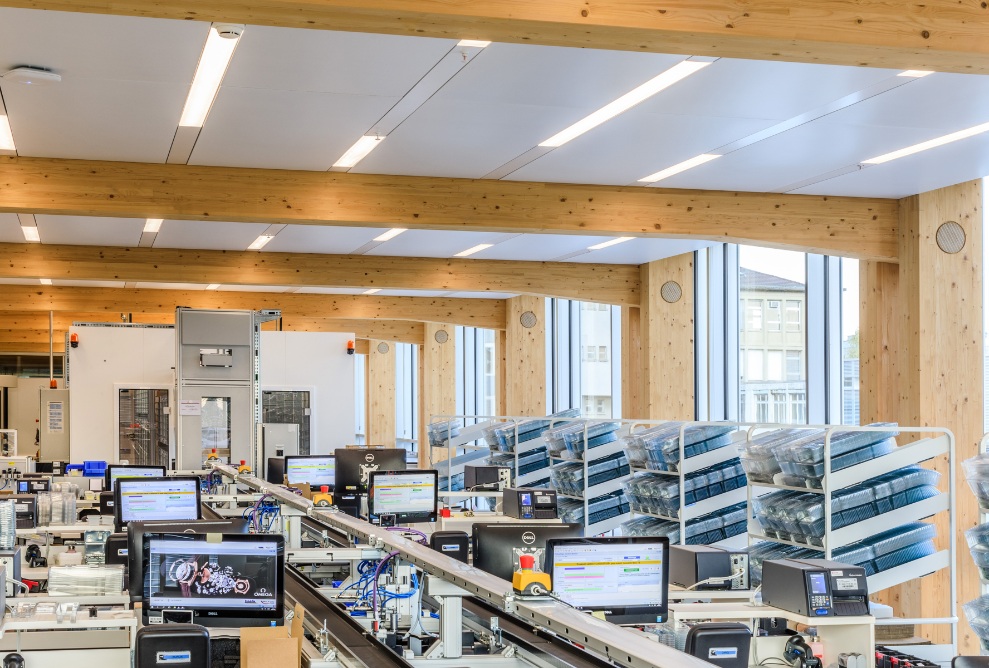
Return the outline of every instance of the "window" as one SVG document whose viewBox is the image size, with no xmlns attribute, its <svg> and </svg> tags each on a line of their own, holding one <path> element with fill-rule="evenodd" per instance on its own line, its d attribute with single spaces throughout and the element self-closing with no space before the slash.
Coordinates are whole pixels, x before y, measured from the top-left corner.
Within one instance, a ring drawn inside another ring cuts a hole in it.
<svg viewBox="0 0 989 668">
<path fill-rule="evenodd" d="M 418 345 L 402 343 L 394 343 L 396 362 L 396 429 L 397 447 L 404 447 L 411 452 L 415 452 L 418 435 L 418 401 L 419 397 L 418 378 Z M 427 421 L 431 416 L 426 416 Z"/>
<path fill-rule="evenodd" d="M 788 350 L 786 353 L 786 381 L 798 381 L 803 377 L 804 371 L 802 360 L 802 353 L 798 350 Z"/>
<path fill-rule="evenodd" d="M 788 332 L 797 332 L 801 331 L 801 301 L 795 300 L 786 300 L 786 328 Z"/>
<path fill-rule="evenodd" d="M 747 302 L 745 327 L 747 331 L 757 332 L 762 331 L 763 325 L 763 317 L 762 300 L 749 299 Z"/>
<path fill-rule="evenodd" d="M 772 421 L 780 423 L 787 423 L 787 393 L 779 391 L 772 393 L 773 405 L 773 414 Z"/>
<path fill-rule="evenodd" d="M 842 258 L 841 263 L 841 356 L 842 363 L 841 418 L 842 423 L 848 425 L 860 425 L 860 400 L 859 301 L 859 260 Z"/>
<path fill-rule="evenodd" d="M 588 362 L 592 362 L 597 361 L 596 352 L 595 347 L 589 346 L 582 346 L 582 357 L 583 361 Z"/>
<path fill-rule="evenodd" d="M 455 328 L 456 360 L 457 414 L 468 415 L 495 416 L 495 368 L 495 330 L 458 326 Z"/>
<path fill-rule="evenodd" d="M 745 379 L 749 381 L 760 381 L 764 380 L 763 367 L 764 351 L 760 350 L 748 350 L 746 353 L 746 362 Z"/>
<path fill-rule="evenodd" d="M 362 354 L 354 356 L 354 367 L 355 377 L 354 381 L 355 393 L 355 427 L 354 444 L 358 445 L 362 445 L 366 444 L 366 427 L 365 423 L 366 417 L 366 390 L 365 386 L 366 376 L 366 356 Z"/>
<path fill-rule="evenodd" d="M 790 423 L 806 423 L 806 397 L 805 393 L 791 393 L 790 397 L 791 405 L 791 418 Z"/>
<path fill-rule="evenodd" d="M 770 332 L 781 332 L 781 304 L 779 300 L 770 300 L 767 304 L 767 310 L 766 329 Z"/>
<path fill-rule="evenodd" d="M 767 360 L 768 364 L 766 380 L 773 381 L 780 381 L 784 380 L 783 375 L 783 350 L 770 350 L 767 354 Z"/>
<path fill-rule="evenodd" d="M 168 466 L 169 460 L 169 444 L 168 389 L 121 389 L 118 394 L 119 436 L 118 461 L 126 461 L 133 465 Z"/>
<path fill-rule="evenodd" d="M 598 346 L 598 356 L 597 358 L 599 362 L 609 362 L 608 350 L 608 346 L 603 346 Z"/>
<path fill-rule="evenodd" d="M 297 425 L 298 441 L 298 455 L 310 455 L 311 434 L 310 429 L 310 393 L 306 391 L 262 391 L 262 423 L 291 424 Z"/>
<path fill-rule="evenodd" d="M 769 395 L 766 393 L 758 393 L 755 395 L 756 403 L 756 412 L 755 421 L 764 423 L 769 422 L 769 410 L 768 401 Z"/>
</svg>

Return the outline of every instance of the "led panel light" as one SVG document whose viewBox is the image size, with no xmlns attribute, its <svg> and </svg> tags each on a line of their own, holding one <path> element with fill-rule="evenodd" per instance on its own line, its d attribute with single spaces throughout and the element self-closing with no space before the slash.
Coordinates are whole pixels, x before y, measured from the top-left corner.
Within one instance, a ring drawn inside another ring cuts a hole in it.
<svg viewBox="0 0 989 668">
<path fill-rule="evenodd" d="M 217 290 L 220 286 L 220 284 L 209 284 L 206 286 L 206 290 Z"/>
<path fill-rule="evenodd" d="M 477 245 L 455 254 L 455 257 L 466 257 L 489 248 L 493 246 L 493 244 L 479 244 Z"/>
<path fill-rule="evenodd" d="M 684 60 L 650 80 L 539 144 L 542 147 L 558 147 L 568 142 L 629 109 L 683 79 L 710 65 L 711 61 Z"/>
<path fill-rule="evenodd" d="M 361 161 L 386 138 L 382 136 L 372 136 L 364 135 L 352 146 L 351 146 L 339 160 L 333 164 L 333 167 L 338 167 L 351 168 Z"/>
<path fill-rule="evenodd" d="M 34 226 L 21 226 L 22 232 L 26 241 L 31 242 L 40 242 L 40 234 L 38 228 Z"/>
<path fill-rule="evenodd" d="M 922 78 L 934 73 L 933 71 L 917 70 L 905 70 L 905 71 L 898 73 L 897 76 L 902 77 L 918 78 Z"/>
<path fill-rule="evenodd" d="M 702 154 L 667 168 L 654 173 L 639 180 L 639 182 L 646 183 L 654 183 L 680 173 L 697 166 L 704 164 L 721 156 L 716 154 Z"/>
<path fill-rule="evenodd" d="M 249 245 L 248 250 L 259 250 L 262 248 L 273 239 L 275 235 L 271 234 L 262 234 L 253 242 Z"/>
<path fill-rule="evenodd" d="M 0 115 L 0 150 L 14 151 L 16 150 L 8 118 L 6 115 Z"/>
<path fill-rule="evenodd" d="M 242 27 L 236 26 L 217 25 L 211 27 L 179 123 L 183 127 L 202 127 L 215 98 L 223 77 L 238 43 Z"/>
<path fill-rule="evenodd" d="M 378 242 L 382 242 L 387 241 L 396 237 L 407 230 L 406 228 L 393 228 L 373 239 L 374 241 Z"/>
<path fill-rule="evenodd" d="M 869 159 L 862 161 L 862 164 L 874 165 L 881 164 L 904 157 L 978 135 L 989 131 L 989 123 L 984 123 L 973 127 L 926 141 Z"/>
<path fill-rule="evenodd" d="M 362 294 L 367 295 L 372 295 L 377 293 L 381 291 L 381 289 L 377 288 L 372 288 L 374 289 L 369 289 L 363 292 Z"/>
<path fill-rule="evenodd" d="M 588 247 L 588 250 L 599 250 L 619 244 L 629 241 L 633 239 L 633 237 L 618 237 L 605 242 L 594 245 Z"/>
<path fill-rule="evenodd" d="M 48 278 L 40 278 L 39 280 L 41 284 L 47 286 L 51 286 L 52 284 L 52 280 Z"/>
<path fill-rule="evenodd" d="M 458 42 L 458 46 L 464 47 L 468 47 L 485 48 L 491 44 L 491 41 L 476 40 L 468 39 L 463 39 Z"/>
<path fill-rule="evenodd" d="M 159 232 L 164 219 L 148 218 L 142 232 L 155 234 Z"/>
</svg>

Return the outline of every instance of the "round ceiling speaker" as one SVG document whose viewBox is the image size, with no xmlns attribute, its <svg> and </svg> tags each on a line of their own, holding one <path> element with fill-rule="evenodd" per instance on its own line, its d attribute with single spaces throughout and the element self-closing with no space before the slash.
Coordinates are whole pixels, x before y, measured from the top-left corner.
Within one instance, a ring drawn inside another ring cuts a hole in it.
<svg viewBox="0 0 989 668">
<path fill-rule="evenodd" d="M 936 236 L 936 242 L 939 248 L 944 252 L 950 254 L 955 254 L 959 252 L 964 248 L 966 241 L 966 234 L 961 225 L 954 221 L 949 221 L 944 223 L 937 229 Z"/>
<path fill-rule="evenodd" d="M 442 344 L 446 343 L 449 339 L 449 333 L 445 330 L 441 329 L 436 331 L 434 335 L 434 338 L 437 343 Z"/>
<path fill-rule="evenodd" d="M 682 296 L 682 289 L 679 283 L 672 281 L 668 281 L 662 285 L 660 292 L 663 299 L 669 303 L 674 303 L 680 300 Z"/>
<path fill-rule="evenodd" d="M 523 327 L 527 328 L 531 328 L 535 326 L 538 321 L 537 317 L 534 312 L 530 311 L 526 311 L 521 314 L 520 319 L 520 323 Z"/>
<path fill-rule="evenodd" d="M 385 354 L 389 352 L 390 348 L 388 344 L 384 342 L 380 342 L 377 347 L 378 353 Z"/>
</svg>

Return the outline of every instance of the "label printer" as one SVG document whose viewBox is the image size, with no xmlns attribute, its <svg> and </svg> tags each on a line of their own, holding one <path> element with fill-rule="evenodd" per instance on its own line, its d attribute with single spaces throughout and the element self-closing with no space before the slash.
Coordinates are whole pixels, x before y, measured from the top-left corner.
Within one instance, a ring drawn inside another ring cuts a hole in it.
<svg viewBox="0 0 989 668">
<path fill-rule="evenodd" d="M 557 495 L 555 490 L 539 488 L 526 489 L 522 488 L 506 488 L 503 493 L 503 510 L 505 515 L 513 518 L 526 520 L 539 519 L 557 519 Z"/>
<path fill-rule="evenodd" d="M 822 559 L 778 559 L 763 562 L 762 601 L 767 605 L 810 617 L 856 616 L 869 614 L 868 588 L 865 570 L 861 567 Z"/>
</svg>

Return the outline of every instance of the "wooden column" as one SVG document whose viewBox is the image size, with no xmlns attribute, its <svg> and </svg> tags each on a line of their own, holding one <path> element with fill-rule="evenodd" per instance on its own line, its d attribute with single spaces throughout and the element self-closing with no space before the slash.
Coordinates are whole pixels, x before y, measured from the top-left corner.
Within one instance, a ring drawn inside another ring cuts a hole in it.
<svg viewBox="0 0 989 668">
<path fill-rule="evenodd" d="M 622 397 L 622 418 L 629 419 L 643 419 L 647 413 L 644 403 L 644 389 L 642 336 L 641 323 L 641 310 L 637 307 L 621 307 L 621 317 L 622 357 L 621 361 Z"/>
<path fill-rule="evenodd" d="M 505 354 L 505 391 L 504 414 L 518 416 L 539 416 L 547 414 L 546 395 L 546 346 L 545 299 L 540 297 L 520 296 L 508 300 Z"/>
<path fill-rule="evenodd" d="M 507 340 L 505 330 L 495 330 L 495 415 L 506 415 L 506 354 Z"/>
<path fill-rule="evenodd" d="M 862 293 L 860 342 L 861 356 L 861 422 L 896 419 L 903 425 L 947 427 L 955 434 L 957 463 L 976 454 L 983 431 L 983 262 L 982 181 L 972 181 L 900 200 L 899 266 L 868 262 L 861 267 Z M 943 616 L 949 612 L 945 605 L 950 575 L 944 570 L 888 591 L 885 598 L 899 616 Z M 979 575 L 965 547 L 963 531 L 978 523 L 977 502 L 962 481 L 960 466 L 956 466 L 959 483 L 956 488 L 958 547 L 956 570 L 959 604 L 979 596 Z M 938 229 L 950 221 L 958 224 L 964 232 L 964 245 L 959 252 L 944 252 L 937 243 Z M 959 648 L 960 654 L 978 654 L 978 643 L 959 608 L 960 627 Z M 936 517 L 939 550 L 948 546 L 948 520 L 945 512 Z M 936 642 L 948 642 L 948 627 L 923 627 L 919 632 Z M 947 477 L 946 457 L 930 464 Z"/>
<path fill-rule="evenodd" d="M 419 467 L 428 469 L 433 461 L 445 459 L 446 455 L 437 450 L 434 456 L 428 442 L 427 427 L 434 415 L 454 415 L 456 411 L 456 368 L 455 331 L 452 325 L 425 323 L 424 343 L 421 349 L 419 370 Z"/>
<path fill-rule="evenodd" d="M 396 441 L 396 359 L 394 343 L 369 339 L 366 361 L 366 443 L 370 445 L 383 445 L 387 447 L 395 447 Z"/>
<path fill-rule="evenodd" d="M 642 351 L 643 395 L 641 407 L 646 413 L 637 417 L 652 419 L 694 419 L 696 414 L 695 400 L 694 253 L 688 253 L 641 265 L 642 298 L 640 331 Z"/>
</svg>

